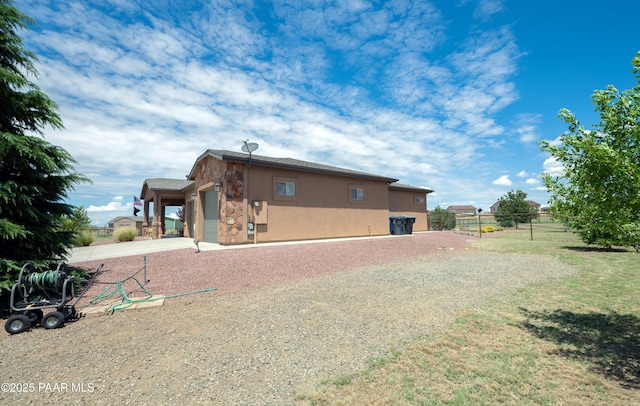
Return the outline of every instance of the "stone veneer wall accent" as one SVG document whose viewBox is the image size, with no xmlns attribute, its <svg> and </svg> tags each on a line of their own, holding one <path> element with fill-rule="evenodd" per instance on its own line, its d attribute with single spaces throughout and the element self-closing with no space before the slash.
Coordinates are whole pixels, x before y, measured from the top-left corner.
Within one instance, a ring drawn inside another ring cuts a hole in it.
<svg viewBox="0 0 640 406">
<path fill-rule="evenodd" d="M 210 183 L 222 183 L 222 189 L 220 193 L 219 212 L 219 220 L 218 241 L 222 244 L 231 244 L 245 242 L 247 237 L 243 234 L 244 210 L 243 204 L 244 194 L 244 188 L 243 177 L 244 165 L 236 163 L 221 161 L 209 156 L 201 161 L 195 175 L 195 187 L 198 191 L 201 186 Z M 198 208 L 194 207 L 194 212 L 198 213 Z M 195 234 L 198 235 L 198 229 Z"/>
<path fill-rule="evenodd" d="M 223 185 L 223 191 L 220 204 L 220 225 L 219 242 L 222 244 L 229 244 L 245 242 L 247 237 L 243 234 L 244 207 L 243 203 L 244 195 L 244 186 L 243 177 L 244 165 L 237 163 L 228 162 L 226 165 L 225 177 Z"/>
</svg>

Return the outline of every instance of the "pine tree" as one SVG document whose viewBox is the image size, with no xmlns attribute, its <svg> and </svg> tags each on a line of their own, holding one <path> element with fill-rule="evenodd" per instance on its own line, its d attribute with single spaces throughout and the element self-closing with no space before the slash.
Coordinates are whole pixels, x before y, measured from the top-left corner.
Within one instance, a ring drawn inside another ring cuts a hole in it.
<svg viewBox="0 0 640 406">
<path fill-rule="evenodd" d="M 0 0 L 0 292 L 10 288 L 17 277 L 20 267 L 27 261 L 42 266 L 52 261 L 65 257 L 74 237 L 74 233 L 61 230 L 62 217 L 73 215 L 73 206 L 64 202 L 75 185 L 89 180 L 75 171 L 74 166 L 76 162 L 67 151 L 46 141 L 44 137 L 44 128 L 48 126 L 55 129 L 63 128 L 57 105 L 40 88 L 30 81 L 28 77 L 37 77 L 35 54 L 25 49 L 18 31 L 28 28 L 34 21 L 15 8 L 11 0 Z"/>
</svg>

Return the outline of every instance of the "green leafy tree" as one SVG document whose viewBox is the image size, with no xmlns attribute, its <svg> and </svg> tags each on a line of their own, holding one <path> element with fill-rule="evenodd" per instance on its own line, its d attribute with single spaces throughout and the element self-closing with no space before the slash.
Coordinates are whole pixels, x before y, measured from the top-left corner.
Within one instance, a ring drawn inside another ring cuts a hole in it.
<svg viewBox="0 0 640 406">
<path fill-rule="evenodd" d="M 549 153 L 559 162 L 563 164 L 564 172 L 561 176 L 543 175 L 543 182 L 551 194 L 550 204 L 559 217 L 577 231 L 585 243 L 609 248 L 613 246 L 630 246 L 640 251 L 640 51 L 632 61 L 632 71 L 638 83 L 631 89 L 620 91 L 610 84 L 605 90 L 596 90 L 592 95 L 592 101 L 600 117 L 600 122 L 589 129 L 582 126 L 571 111 L 562 108 L 558 116 L 568 124 L 568 130 L 559 137 L 560 144 L 540 141 L 541 150 Z"/>
<path fill-rule="evenodd" d="M 86 210 L 83 206 L 73 207 L 73 212 L 69 215 L 63 215 L 62 222 L 62 230 L 77 233 L 84 231 L 90 228 L 91 224 L 91 221 Z"/>
<path fill-rule="evenodd" d="M 531 206 L 527 198 L 527 194 L 521 190 L 510 191 L 499 199 L 499 206 L 496 212 L 496 221 L 503 227 L 511 227 L 515 226 L 517 230 L 518 224 L 528 222 L 533 219 L 538 217 L 537 209 Z"/>
<path fill-rule="evenodd" d="M 65 257 L 75 233 L 63 230 L 63 217 L 73 215 L 73 206 L 63 202 L 74 185 L 89 180 L 74 170 L 75 160 L 63 149 L 43 140 L 43 130 L 47 125 L 57 130 L 62 128 L 57 105 L 28 78 L 37 76 L 35 54 L 25 49 L 17 30 L 27 29 L 34 21 L 16 9 L 11 0 L 0 0 L 0 292 L 10 288 L 24 262 L 32 262 L 37 266 L 46 266 L 51 261 Z"/>
<path fill-rule="evenodd" d="M 85 246 L 89 245 L 95 241 L 95 235 L 90 229 L 91 225 L 91 221 L 84 206 L 74 207 L 72 215 L 64 215 L 62 219 L 62 224 L 61 231 L 72 232 L 74 235 L 73 246 Z"/>
<path fill-rule="evenodd" d="M 444 209 L 439 206 L 431 211 L 429 219 L 430 224 L 430 228 L 434 230 L 450 230 L 455 229 L 456 225 L 456 218 L 455 214 L 451 213 Z"/>
</svg>

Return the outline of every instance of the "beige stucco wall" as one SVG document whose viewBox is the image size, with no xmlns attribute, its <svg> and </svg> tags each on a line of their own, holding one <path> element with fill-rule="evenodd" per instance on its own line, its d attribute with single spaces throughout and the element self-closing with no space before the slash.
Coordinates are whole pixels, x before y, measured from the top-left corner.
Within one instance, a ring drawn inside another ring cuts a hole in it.
<svg viewBox="0 0 640 406">
<path fill-rule="evenodd" d="M 391 189 L 389 192 L 389 212 L 391 216 L 397 216 L 404 215 L 417 217 L 413 227 L 413 231 L 428 231 L 427 199 L 426 193 L 405 190 Z M 424 199 L 424 203 L 416 203 L 416 199 L 420 198 Z"/>
<path fill-rule="evenodd" d="M 254 201 L 260 201 L 258 222 L 267 224 L 256 224 L 256 231 L 251 240 L 257 235 L 258 242 L 377 235 L 388 234 L 388 187 L 386 182 L 367 180 L 314 173 L 309 173 L 252 166 L 248 168 L 247 179 L 247 191 L 248 219 L 252 222 L 256 220 L 256 209 L 250 204 Z M 296 198 L 277 197 L 275 185 L 278 180 L 283 181 L 292 181 L 296 183 Z M 362 187 L 365 191 L 365 200 L 361 202 L 351 202 L 350 197 L 350 186 Z"/>
<path fill-rule="evenodd" d="M 120 219 L 116 221 L 113 222 L 113 229 L 114 231 L 120 228 L 125 227 L 133 227 L 137 229 L 138 231 L 138 235 L 141 235 L 142 231 L 142 222 L 138 222 L 130 220 L 131 219 Z"/>
<path fill-rule="evenodd" d="M 416 217 L 414 231 L 428 230 L 426 210 L 426 195 L 410 191 L 389 190 L 387 182 L 316 173 L 274 168 L 220 161 L 211 157 L 204 157 L 194 171 L 196 198 L 194 202 L 194 238 L 203 238 L 203 209 L 200 204 L 202 193 L 220 183 L 219 202 L 219 224 L 218 241 L 222 244 L 235 244 L 309 239 L 385 235 L 389 234 L 389 215 L 411 215 Z M 290 181 L 296 183 L 296 197 L 277 197 L 276 181 Z M 354 201 L 350 199 L 350 187 L 362 188 L 365 192 L 365 201 Z M 425 201 L 422 205 L 415 203 L 415 196 L 421 196 Z M 249 223 L 255 224 L 255 231 L 250 233 Z M 259 203 L 258 208 L 253 205 L 254 201 Z"/>
</svg>

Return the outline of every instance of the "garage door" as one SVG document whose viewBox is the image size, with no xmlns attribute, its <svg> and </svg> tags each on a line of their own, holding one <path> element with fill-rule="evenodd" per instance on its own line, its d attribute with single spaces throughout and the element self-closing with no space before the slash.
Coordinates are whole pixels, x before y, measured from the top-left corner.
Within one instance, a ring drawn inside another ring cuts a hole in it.
<svg viewBox="0 0 640 406">
<path fill-rule="evenodd" d="M 204 210 L 204 218 L 203 241 L 207 242 L 218 243 L 218 193 L 213 189 L 204 192 L 204 200 L 203 204 Z"/>
</svg>

